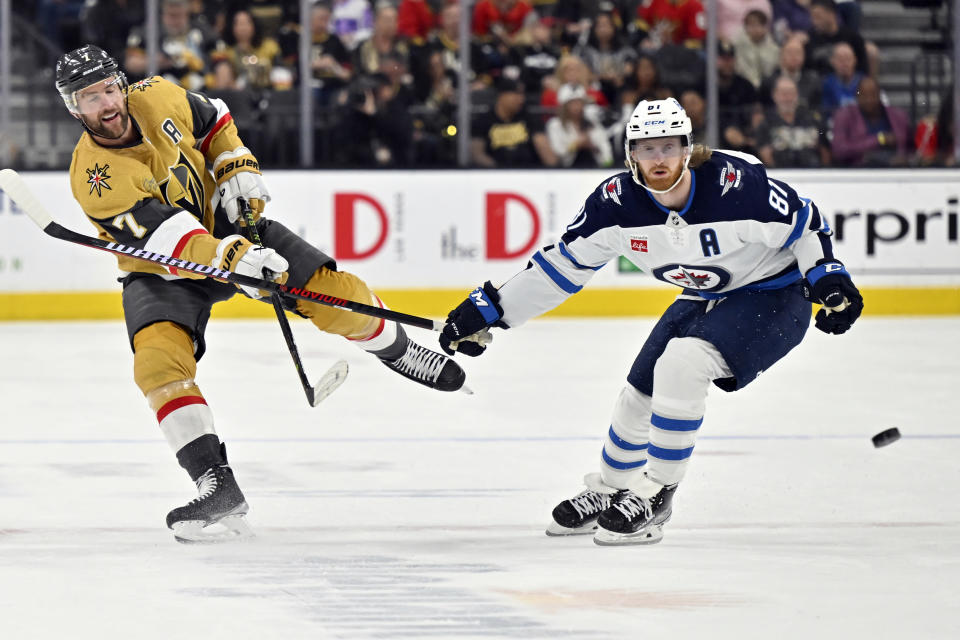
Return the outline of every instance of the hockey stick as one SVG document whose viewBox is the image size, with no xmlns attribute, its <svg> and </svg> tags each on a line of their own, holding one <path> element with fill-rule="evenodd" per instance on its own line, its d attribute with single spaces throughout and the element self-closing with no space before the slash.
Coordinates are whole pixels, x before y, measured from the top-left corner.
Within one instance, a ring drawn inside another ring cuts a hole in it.
<svg viewBox="0 0 960 640">
<path fill-rule="evenodd" d="M 312 408 L 316 406 L 344 382 L 348 373 L 348 363 L 344 360 L 340 360 L 330 367 L 315 385 L 311 385 L 304 370 L 303 366 L 286 313 L 278 293 L 272 293 L 270 297 L 272 305 L 275 311 L 282 333 L 308 401 Z M 242 198 L 238 198 L 238 203 L 243 213 L 246 224 L 246 228 L 249 239 L 258 245 L 263 247 L 249 203 Z"/>
<path fill-rule="evenodd" d="M 33 195 L 16 171 L 4 168 L 0 173 L 0 187 L 45 233 L 56 238 L 77 244 L 186 271 L 222 281 L 249 286 L 286 296 L 369 316 L 395 321 L 399 323 L 439 332 L 443 327 L 443 323 L 425 318 L 365 304 L 305 289 L 286 285 L 172 257 L 142 249 L 100 239 L 75 232 L 55 222 L 43 206 Z"/>
</svg>

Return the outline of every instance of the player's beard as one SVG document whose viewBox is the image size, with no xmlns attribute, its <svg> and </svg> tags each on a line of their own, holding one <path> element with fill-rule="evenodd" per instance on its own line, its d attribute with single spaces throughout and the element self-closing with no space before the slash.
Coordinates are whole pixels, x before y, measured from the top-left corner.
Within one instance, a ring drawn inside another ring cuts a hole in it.
<svg viewBox="0 0 960 640">
<path fill-rule="evenodd" d="M 649 174 L 644 172 L 644 180 L 647 186 L 658 191 L 663 191 L 671 188 L 678 180 L 682 174 L 684 167 L 682 161 L 677 168 L 671 171 L 666 164 L 658 166 L 652 168 Z M 668 173 L 661 176 L 654 176 L 652 172 L 659 169 L 667 169 Z"/>
<path fill-rule="evenodd" d="M 120 138 L 126 133 L 129 125 L 129 113 L 125 110 L 118 110 L 118 116 L 111 121 L 106 123 L 102 122 L 100 115 L 94 123 L 89 119 L 83 116 L 83 121 L 87 128 L 94 134 L 99 137 L 112 140 Z"/>
</svg>

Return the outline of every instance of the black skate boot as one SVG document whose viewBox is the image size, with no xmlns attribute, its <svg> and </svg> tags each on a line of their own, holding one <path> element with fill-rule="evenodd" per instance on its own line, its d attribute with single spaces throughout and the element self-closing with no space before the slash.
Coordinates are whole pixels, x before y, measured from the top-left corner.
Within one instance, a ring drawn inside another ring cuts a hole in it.
<svg viewBox="0 0 960 640">
<path fill-rule="evenodd" d="M 663 538 L 662 525 L 670 519 L 672 512 L 672 499 L 678 485 L 674 484 L 662 487 L 652 498 L 644 498 L 630 490 L 622 490 L 613 496 L 610 506 L 599 515 L 597 522 L 598 528 L 593 541 L 599 545 L 652 544 L 659 542 Z"/>
<path fill-rule="evenodd" d="M 433 389 L 450 392 L 462 389 L 468 393 L 472 393 L 464 386 L 466 375 L 462 368 L 452 359 L 443 354 L 435 352 L 412 341 L 407 338 L 406 347 L 401 356 L 395 359 L 380 358 L 382 362 L 389 368 L 408 378 Z"/>
<path fill-rule="evenodd" d="M 558 504 L 552 511 L 553 522 L 549 524 L 546 530 L 546 536 L 560 536 L 589 534 L 594 532 L 597 528 L 597 519 L 600 513 L 610 507 L 613 489 L 609 492 L 601 491 L 603 484 L 599 474 L 589 474 L 584 478 L 588 488 L 575 496 Z"/>
<path fill-rule="evenodd" d="M 172 529 L 176 540 L 183 543 L 210 543 L 251 537 L 253 534 L 244 518 L 249 508 L 229 466 L 225 464 L 213 466 L 201 475 L 196 481 L 199 496 L 184 506 L 174 509 L 168 513 L 166 521 L 168 528 Z"/>
</svg>

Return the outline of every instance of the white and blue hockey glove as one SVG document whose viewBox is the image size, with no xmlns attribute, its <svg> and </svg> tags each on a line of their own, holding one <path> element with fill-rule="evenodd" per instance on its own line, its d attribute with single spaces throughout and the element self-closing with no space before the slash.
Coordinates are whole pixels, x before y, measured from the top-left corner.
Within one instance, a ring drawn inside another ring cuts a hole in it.
<svg viewBox="0 0 960 640">
<path fill-rule="evenodd" d="M 500 297 L 496 288 L 488 281 L 476 289 L 459 305 L 449 313 L 439 339 L 441 347 L 447 354 L 452 355 L 457 352 L 473 357 L 481 355 L 492 340 L 492 336 L 487 329 L 500 321 L 503 311 L 499 304 Z"/>
<path fill-rule="evenodd" d="M 819 263 L 807 272 L 806 279 L 809 284 L 812 300 L 824 306 L 815 315 L 815 326 L 823 332 L 838 335 L 848 331 L 860 315 L 864 306 L 862 297 L 842 263 L 832 260 Z"/>
</svg>

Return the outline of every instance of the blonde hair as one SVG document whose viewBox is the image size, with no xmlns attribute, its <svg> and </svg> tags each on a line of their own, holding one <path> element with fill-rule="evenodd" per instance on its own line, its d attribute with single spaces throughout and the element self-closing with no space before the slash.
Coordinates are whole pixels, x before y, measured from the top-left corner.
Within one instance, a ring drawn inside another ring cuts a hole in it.
<svg viewBox="0 0 960 640">
<path fill-rule="evenodd" d="M 702 165 L 709 160 L 712 155 L 713 150 L 707 146 L 702 144 L 694 144 L 691 151 L 689 164 L 689 168 L 694 169 Z"/>
</svg>

